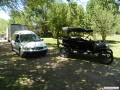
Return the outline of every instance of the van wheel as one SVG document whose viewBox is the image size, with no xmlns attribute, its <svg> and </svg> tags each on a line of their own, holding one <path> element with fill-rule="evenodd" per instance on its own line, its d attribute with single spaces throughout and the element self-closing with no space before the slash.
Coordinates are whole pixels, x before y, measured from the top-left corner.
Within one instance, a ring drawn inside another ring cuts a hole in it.
<svg viewBox="0 0 120 90">
<path fill-rule="evenodd" d="M 20 57 L 23 57 L 23 52 L 20 48 L 19 50 L 19 53 Z"/>
<path fill-rule="evenodd" d="M 11 44 L 11 49 L 13 52 L 13 48 L 14 49 L 12 45 Z"/>
</svg>

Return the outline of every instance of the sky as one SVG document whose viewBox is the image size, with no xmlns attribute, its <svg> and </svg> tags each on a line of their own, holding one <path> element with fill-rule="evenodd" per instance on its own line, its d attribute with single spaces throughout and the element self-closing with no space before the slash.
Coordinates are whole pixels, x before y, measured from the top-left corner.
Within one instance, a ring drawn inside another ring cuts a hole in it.
<svg viewBox="0 0 120 90">
<path fill-rule="evenodd" d="M 2 18 L 6 20 L 9 20 L 10 18 L 10 16 L 6 13 L 4 11 L 0 10 L 0 18 Z"/>
<path fill-rule="evenodd" d="M 0 10 L 0 18 L 2 18 L 6 20 L 9 20 L 10 18 L 10 16 L 6 13 L 4 11 Z M 77 0 L 79 4 L 81 4 L 84 8 L 85 10 L 86 5 L 88 0 Z"/>
<path fill-rule="evenodd" d="M 89 0 L 77 0 L 79 4 L 81 4 L 84 8 L 85 10 L 86 6 L 86 5 Z"/>
</svg>

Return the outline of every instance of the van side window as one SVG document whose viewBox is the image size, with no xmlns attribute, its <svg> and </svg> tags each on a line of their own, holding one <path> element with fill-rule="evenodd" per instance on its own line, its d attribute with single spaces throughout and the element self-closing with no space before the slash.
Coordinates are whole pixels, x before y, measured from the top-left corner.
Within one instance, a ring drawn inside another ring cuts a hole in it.
<svg viewBox="0 0 120 90">
<path fill-rule="evenodd" d="M 19 39 L 19 35 L 16 35 L 15 41 L 18 41 Z"/>
<path fill-rule="evenodd" d="M 16 36 L 19 34 L 15 34 L 12 36 L 12 40 L 16 41 L 14 40 L 16 40 Z"/>
</svg>

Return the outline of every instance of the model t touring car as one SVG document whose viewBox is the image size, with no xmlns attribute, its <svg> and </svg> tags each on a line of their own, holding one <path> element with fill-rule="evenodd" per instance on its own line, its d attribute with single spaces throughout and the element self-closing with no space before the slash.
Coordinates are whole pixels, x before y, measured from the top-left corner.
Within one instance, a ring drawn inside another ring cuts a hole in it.
<svg viewBox="0 0 120 90">
<path fill-rule="evenodd" d="M 68 57 L 74 54 L 78 54 L 80 53 L 85 54 L 83 53 L 89 54 L 93 54 L 97 56 L 98 56 L 98 58 L 100 62 L 100 63 L 107 64 L 111 64 L 113 61 L 113 51 L 112 51 L 107 43 L 96 41 L 94 36 L 93 34 L 93 30 L 91 29 L 77 28 L 67 27 L 63 27 L 62 30 L 63 31 L 62 34 L 63 34 L 62 37 L 62 48 L 60 50 L 60 55 L 63 57 Z"/>
</svg>

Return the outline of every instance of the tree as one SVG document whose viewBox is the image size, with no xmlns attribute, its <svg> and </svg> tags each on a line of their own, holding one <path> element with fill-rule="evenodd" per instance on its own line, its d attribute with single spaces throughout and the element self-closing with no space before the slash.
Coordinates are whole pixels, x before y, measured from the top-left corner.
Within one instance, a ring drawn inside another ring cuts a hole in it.
<svg viewBox="0 0 120 90">
<path fill-rule="evenodd" d="M 91 28 L 93 28 L 96 32 L 100 33 L 102 37 L 102 41 L 105 41 L 106 40 L 106 36 L 110 34 L 111 33 L 115 32 L 115 27 L 117 27 L 118 23 L 117 25 L 116 17 L 118 13 L 118 4 L 114 1 L 116 0 L 107 0 L 103 2 L 103 0 L 97 0 L 95 3 L 95 0 L 90 0 L 87 5 L 87 13 L 88 13 L 90 18 L 90 22 Z"/>
<path fill-rule="evenodd" d="M 83 5 L 79 5 L 75 2 L 70 2 L 69 5 L 68 19 L 68 22 L 70 26 L 77 27 L 84 27 L 84 10 L 82 6 Z"/>
<path fill-rule="evenodd" d="M 106 41 L 106 36 L 109 35 L 114 32 L 113 29 L 114 31 L 115 24 L 116 22 L 112 13 L 107 11 L 108 10 L 104 10 L 98 9 L 100 10 L 97 9 L 94 14 L 92 18 L 92 27 L 95 31 L 96 29 L 96 32 L 100 33 L 100 34 L 102 37 L 102 41 L 106 42 L 104 41 Z"/>
<path fill-rule="evenodd" d="M 21 22 L 20 17 L 21 17 L 20 12 L 12 10 L 11 11 L 11 15 L 10 13 L 11 20 L 10 18 L 10 23 L 18 24 L 19 23 L 20 25 L 20 20 Z"/>
<path fill-rule="evenodd" d="M 63 3 L 65 4 L 60 4 L 56 2 L 52 4 L 52 8 L 50 9 L 48 23 L 47 23 L 49 26 L 53 34 L 53 37 L 57 38 L 57 44 L 59 48 L 59 41 L 58 40 L 60 32 L 61 34 L 62 27 L 67 26 L 68 25 L 67 20 L 68 8 L 67 4 Z"/>
<path fill-rule="evenodd" d="M 0 19 L 0 36 L 5 36 L 6 34 L 6 29 L 8 26 L 8 21 L 4 20 L 5 19 Z"/>
<path fill-rule="evenodd" d="M 19 24 L 28 25 L 29 29 L 34 29 L 33 22 L 32 23 L 33 20 L 31 18 L 29 12 L 28 14 L 29 10 L 29 9 L 25 11 L 27 12 L 23 11 L 17 11 L 11 10 L 10 17 L 12 18 L 9 20 L 10 24 L 14 24 L 12 23 L 16 24 Z"/>
<path fill-rule="evenodd" d="M 32 0 L 28 2 L 25 10 L 26 13 L 29 14 L 30 21 L 35 25 L 31 25 L 36 27 L 34 28 L 43 35 L 41 36 L 47 36 L 49 31 L 49 27 L 47 25 L 49 14 L 48 14 L 50 11 L 51 6 L 52 8 L 51 4 L 56 0 L 43 0 L 45 1 L 41 0 L 37 0 L 35 3 L 34 0 Z"/>
<path fill-rule="evenodd" d="M 107 9 L 105 10 L 110 11 L 114 14 L 118 13 L 119 5 L 116 1 L 117 0 L 98 0 L 98 4 L 101 5 L 101 9 L 103 10 Z"/>
</svg>

